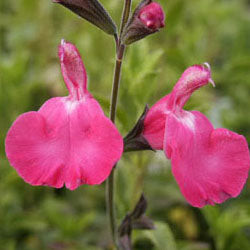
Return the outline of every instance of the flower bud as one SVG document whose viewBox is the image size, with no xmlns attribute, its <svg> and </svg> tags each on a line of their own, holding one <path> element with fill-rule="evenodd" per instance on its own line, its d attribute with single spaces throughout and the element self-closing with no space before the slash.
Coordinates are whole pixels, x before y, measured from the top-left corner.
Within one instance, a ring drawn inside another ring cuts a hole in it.
<svg viewBox="0 0 250 250">
<path fill-rule="evenodd" d="M 88 21 L 101 29 L 107 33 L 111 35 L 115 35 L 117 32 L 116 26 L 111 17 L 109 14 L 98 0 L 51 0 L 55 3 L 58 3 L 69 9 L 76 14 L 80 16 Z"/>
<path fill-rule="evenodd" d="M 139 18 L 148 28 L 153 29 L 158 29 L 164 27 L 165 25 L 164 20 L 165 22 L 165 16 L 160 4 L 156 3 L 157 2 L 153 2 L 148 5 L 142 8 L 139 13 Z"/>
<path fill-rule="evenodd" d="M 129 20 L 123 32 L 122 37 L 122 42 L 127 45 L 139 40 L 143 38 L 148 35 L 152 34 L 156 32 L 161 28 L 165 26 L 165 15 L 162 8 L 159 3 L 153 2 L 151 1 L 153 0 L 142 0 L 142 1 L 137 7 L 134 12 L 132 16 Z"/>
</svg>

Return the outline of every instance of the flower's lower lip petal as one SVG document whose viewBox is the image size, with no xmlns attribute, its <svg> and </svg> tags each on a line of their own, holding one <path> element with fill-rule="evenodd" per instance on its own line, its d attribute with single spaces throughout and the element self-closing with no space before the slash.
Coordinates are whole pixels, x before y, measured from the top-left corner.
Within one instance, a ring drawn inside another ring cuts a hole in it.
<svg viewBox="0 0 250 250">
<path fill-rule="evenodd" d="M 63 172 L 65 159 L 64 158 L 65 154 L 63 148 L 58 148 L 57 145 L 49 141 L 46 121 L 42 115 L 37 112 L 28 112 L 18 117 L 18 118 L 10 129 L 6 138 L 6 153 L 11 165 L 15 168 L 21 177 L 28 183 L 32 185 L 47 185 L 59 188 L 63 186 L 64 182 L 64 174 Z"/>
<path fill-rule="evenodd" d="M 209 204 L 221 203 L 227 199 L 239 195 L 245 183 L 248 176 L 250 161 L 248 147 L 244 137 L 225 129 L 214 129 L 205 116 L 198 112 L 194 111 L 189 113 L 195 117 L 194 126 L 194 131 L 190 127 L 173 114 L 168 115 L 166 123 L 166 129 L 164 147 L 165 154 L 171 159 L 173 173 L 179 186 L 184 196 L 191 205 L 199 207 Z"/>
<path fill-rule="evenodd" d="M 73 190 L 82 184 L 99 184 L 107 178 L 115 163 L 120 159 L 123 149 L 123 140 L 119 133 L 111 121 L 105 117 L 98 103 L 92 98 L 78 103 L 70 111 L 67 109 L 66 98 L 52 98 L 44 104 L 38 112 L 29 112 L 22 115 L 16 120 L 10 129 L 6 138 L 6 154 L 11 164 L 25 181 L 33 185 L 46 185 L 59 188 L 65 184 L 68 188 Z"/>
<path fill-rule="evenodd" d="M 123 150 L 123 141 L 121 136 L 115 126 L 109 119 L 99 112 L 99 104 L 93 99 L 89 99 L 86 103 L 80 104 L 78 108 L 71 114 L 71 119 L 72 155 L 72 159 L 75 159 L 71 163 L 70 169 L 69 167 L 66 181 L 66 185 L 69 189 L 73 189 L 79 185 L 79 181 L 91 185 L 102 183 L 109 175 L 114 165 L 121 157 Z"/>
</svg>

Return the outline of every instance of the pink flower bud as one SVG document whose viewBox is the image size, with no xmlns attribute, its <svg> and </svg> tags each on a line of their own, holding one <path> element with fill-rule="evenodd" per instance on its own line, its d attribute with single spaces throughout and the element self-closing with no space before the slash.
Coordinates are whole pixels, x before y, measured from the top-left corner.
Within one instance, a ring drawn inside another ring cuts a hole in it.
<svg viewBox="0 0 250 250">
<path fill-rule="evenodd" d="M 159 3 L 153 2 L 151 1 L 153 0 L 142 0 L 141 2 L 136 8 L 133 14 L 129 20 L 122 33 L 121 42 L 127 45 L 128 45 L 142 39 L 147 36 L 157 32 L 161 28 L 165 26 L 165 15 L 162 8 Z"/>
<path fill-rule="evenodd" d="M 157 3 L 155 2 L 153 2 L 148 5 L 144 6 L 140 11 L 139 14 L 139 18 L 148 28 L 153 29 L 157 29 L 161 28 L 165 26 L 165 16 L 161 6 Z"/>
</svg>

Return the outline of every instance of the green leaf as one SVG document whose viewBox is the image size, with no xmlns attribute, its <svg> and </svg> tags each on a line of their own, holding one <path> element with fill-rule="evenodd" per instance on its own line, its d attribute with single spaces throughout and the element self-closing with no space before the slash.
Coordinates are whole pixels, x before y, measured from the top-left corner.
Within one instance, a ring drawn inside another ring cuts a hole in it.
<svg viewBox="0 0 250 250">
<path fill-rule="evenodd" d="M 154 222 L 155 228 L 154 230 L 146 230 L 141 232 L 137 232 L 136 236 L 135 237 L 135 241 L 140 240 L 138 239 L 146 238 L 148 239 L 154 244 L 155 250 L 177 250 L 177 248 L 175 240 L 172 232 L 168 224 L 161 222 L 157 221 L 159 222 Z"/>
</svg>

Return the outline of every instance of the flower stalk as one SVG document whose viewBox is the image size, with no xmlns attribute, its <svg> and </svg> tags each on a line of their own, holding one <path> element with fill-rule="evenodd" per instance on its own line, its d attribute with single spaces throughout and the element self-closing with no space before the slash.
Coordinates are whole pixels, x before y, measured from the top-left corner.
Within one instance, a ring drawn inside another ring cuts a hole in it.
<svg viewBox="0 0 250 250">
<path fill-rule="evenodd" d="M 122 62 L 125 49 L 125 45 L 120 43 L 122 31 L 128 20 L 130 12 L 131 4 L 131 0 L 125 0 L 120 29 L 120 33 L 119 38 L 115 36 L 116 48 L 116 61 L 115 65 L 114 74 L 110 104 L 110 118 L 113 123 L 115 123 L 117 103 L 119 89 L 121 74 Z M 114 184 L 115 182 L 115 178 L 114 171 L 115 173 L 116 164 L 112 170 L 110 175 L 106 183 L 106 199 L 107 213 L 109 218 L 110 228 L 114 245 L 115 245 L 116 249 L 119 249 L 117 235 L 117 228 L 115 210 L 114 196 L 115 188 Z"/>
<path fill-rule="evenodd" d="M 113 242 L 115 245 L 118 250 L 117 235 L 117 229 L 115 212 L 114 195 L 114 173 L 116 166 L 116 164 L 113 168 L 109 177 L 107 180 L 106 187 L 106 203 L 110 226 Z M 117 57 L 115 67 L 111 98 L 110 113 L 110 118 L 113 123 L 115 123 L 116 113 L 117 101 L 119 88 L 121 73 L 122 61 L 125 47 L 124 46 L 120 46 L 117 51 Z"/>
</svg>

